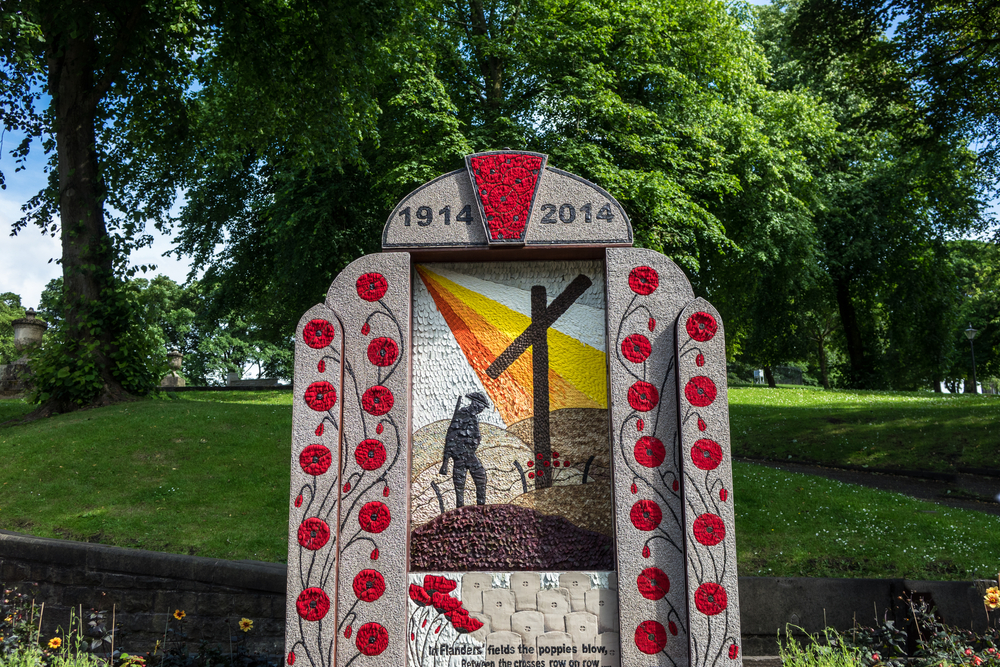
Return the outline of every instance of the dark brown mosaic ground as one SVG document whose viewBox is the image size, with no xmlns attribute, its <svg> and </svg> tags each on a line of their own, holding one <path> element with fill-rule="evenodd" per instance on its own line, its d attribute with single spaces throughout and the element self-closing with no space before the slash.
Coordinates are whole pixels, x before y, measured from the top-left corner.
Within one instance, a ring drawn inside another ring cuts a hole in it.
<svg viewBox="0 0 1000 667">
<path fill-rule="evenodd" d="M 510 505 L 465 506 L 450 511 L 411 532 L 410 549 L 411 571 L 455 571 L 582 570 L 614 570 L 613 542 L 609 536 L 577 527 L 564 518 L 542 514 L 529 508 Z"/>
</svg>

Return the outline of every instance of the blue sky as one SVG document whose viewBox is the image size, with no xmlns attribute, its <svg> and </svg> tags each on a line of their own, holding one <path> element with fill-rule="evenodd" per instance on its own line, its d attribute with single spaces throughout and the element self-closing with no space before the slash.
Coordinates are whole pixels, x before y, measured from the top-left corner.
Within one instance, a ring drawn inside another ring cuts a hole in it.
<svg viewBox="0 0 1000 667">
<path fill-rule="evenodd" d="M 44 167 L 45 159 L 37 143 L 28 158 L 26 170 L 14 174 L 14 162 L 8 151 L 19 141 L 8 133 L 3 138 L 0 165 L 7 179 L 7 188 L 0 192 L 0 293 L 9 292 L 19 294 L 25 307 L 38 307 L 40 294 L 50 280 L 61 275 L 61 270 L 55 259 L 61 256 L 60 239 L 44 235 L 35 227 L 26 228 L 15 237 L 9 236 L 12 224 L 21 217 L 21 206 L 42 187 L 45 181 Z M 147 231 L 155 238 L 152 247 L 133 252 L 131 259 L 132 265 L 155 264 L 158 269 L 144 275 L 149 278 L 162 273 L 180 283 L 185 281 L 189 268 L 189 262 L 161 256 L 172 247 L 170 238 L 159 233 L 151 225 Z M 768 4 L 768 0 L 750 0 L 752 4 Z"/>
</svg>

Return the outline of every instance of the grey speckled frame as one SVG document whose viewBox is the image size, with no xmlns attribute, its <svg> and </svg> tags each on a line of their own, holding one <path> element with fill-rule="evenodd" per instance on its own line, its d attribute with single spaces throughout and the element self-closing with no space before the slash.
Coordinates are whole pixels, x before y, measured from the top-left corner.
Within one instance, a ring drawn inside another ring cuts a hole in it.
<svg viewBox="0 0 1000 667">
<path fill-rule="evenodd" d="M 470 224 L 402 225 L 405 206 L 456 211 L 474 203 L 475 192 L 466 169 L 447 174 L 410 193 L 391 214 L 382 237 L 386 252 L 357 259 L 335 278 L 326 301 L 305 313 L 296 330 L 290 508 L 286 664 L 325 667 L 360 665 L 403 667 L 407 660 L 412 264 L 442 249 L 475 251 L 488 260 L 552 259 L 561 250 L 591 257 L 604 248 L 606 280 L 609 417 L 612 465 L 621 665 L 628 667 L 703 665 L 741 666 L 724 336 L 718 311 L 694 295 L 684 273 L 663 254 L 630 247 L 633 234 L 624 210 L 607 192 L 571 174 L 545 167 L 527 223 L 524 249 L 489 249 L 479 207 L 473 204 Z M 613 207 L 615 226 L 576 229 L 572 223 L 540 225 L 544 207 L 571 203 L 578 212 L 585 203 Z"/>
</svg>

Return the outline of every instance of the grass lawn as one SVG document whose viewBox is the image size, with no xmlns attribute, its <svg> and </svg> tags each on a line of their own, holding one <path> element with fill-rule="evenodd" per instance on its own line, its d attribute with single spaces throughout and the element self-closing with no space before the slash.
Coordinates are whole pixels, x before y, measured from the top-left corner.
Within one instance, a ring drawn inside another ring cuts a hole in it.
<svg viewBox="0 0 1000 667">
<path fill-rule="evenodd" d="M 285 561 L 292 396 L 289 392 L 192 393 L 63 415 L 25 426 L 0 428 L 0 528 L 27 533 L 231 559 Z M 747 464 L 734 465 L 738 556 L 742 575 L 884 577 L 959 579 L 996 576 L 1000 559 L 1000 517 L 938 506 L 897 495 Z M 943 439 L 966 438 L 965 452 L 986 452 L 998 444 L 1000 401 L 985 397 L 733 388 L 730 395 L 736 454 L 834 462 L 837 450 L 847 463 L 888 467 L 897 446 L 895 429 L 916 432 L 925 453 L 898 467 L 945 468 L 932 443 L 939 428 Z M 0 401 L 0 420 L 26 413 L 31 407 L 16 401 Z M 758 450 L 747 452 L 751 439 Z"/>
<path fill-rule="evenodd" d="M 916 470 L 953 472 L 960 468 L 975 469 L 987 468 L 1000 469 L 1000 396 L 901 392 L 849 391 L 819 391 L 809 388 L 738 387 L 729 390 L 733 455 L 755 458 Z"/>
</svg>

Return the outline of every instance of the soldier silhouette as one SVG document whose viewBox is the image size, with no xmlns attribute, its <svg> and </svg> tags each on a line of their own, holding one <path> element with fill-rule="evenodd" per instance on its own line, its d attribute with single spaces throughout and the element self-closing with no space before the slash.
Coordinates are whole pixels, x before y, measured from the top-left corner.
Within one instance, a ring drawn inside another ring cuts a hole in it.
<svg viewBox="0 0 1000 667">
<path fill-rule="evenodd" d="M 449 460 L 453 461 L 452 476 L 456 497 L 456 507 L 464 507 L 464 493 L 467 473 L 470 472 L 476 487 L 476 505 L 485 505 L 487 476 L 486 471 L 476 454 L 481 439 L 477 417 L 488 405 L 488 399 L 480 392 L 473 392 L 464 396 L 470 400 L 470 404 L 462 408 L 462 396 L 458 398 L 452 420 L 446 435 L 442 466 L 440 470 L 441 475 L 447 474 Z"/>
</svg>

